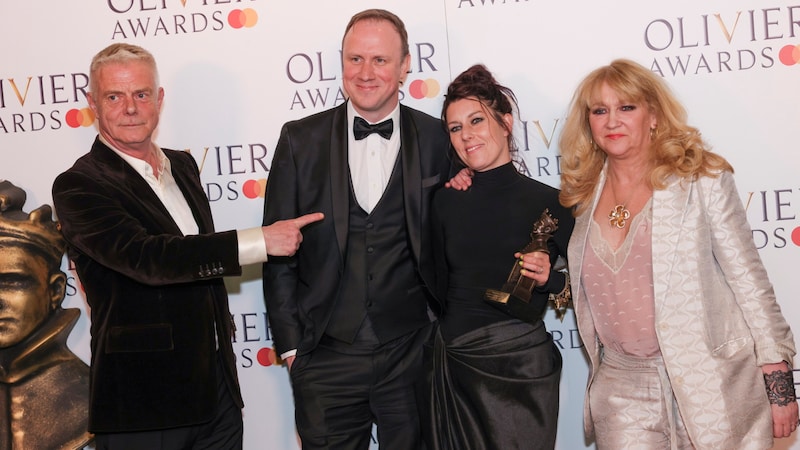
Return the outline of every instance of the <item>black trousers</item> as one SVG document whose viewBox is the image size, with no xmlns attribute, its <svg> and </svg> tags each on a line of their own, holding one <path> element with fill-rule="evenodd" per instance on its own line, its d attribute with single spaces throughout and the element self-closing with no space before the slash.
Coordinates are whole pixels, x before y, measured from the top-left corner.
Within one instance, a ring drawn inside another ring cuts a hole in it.
<svg viewBox="0 0 800 450">
<path fill-rule="evenodd" d="M 234 402 L 224 377 L 221 358 L 218 354 L 217 359 L 218 399 L 218 408 L 214 419 L 209 422 L 198 425 L 160 430 L 124 433 L 105 433 L 97 434 L 95 438 L 96 450 L 241 450 L 243 445 L 243 426 L 241 409 Z"/>
<path fill-rule="evenodd" d="M 430 336 L 431 326 L 426 327 L 375 348 L 354 346 L 325 336 L 314 351 L 296 358 L 290 371 L 296 410 L 296 422 L 303 449 L 362 450 L 369 447 L 373 422 L 377 425 L 377 439 L 382 450 L 418 450 L 423 447 L 417 398 L 422 376 L 422 356 L 423 344 Z"/>
</svg>

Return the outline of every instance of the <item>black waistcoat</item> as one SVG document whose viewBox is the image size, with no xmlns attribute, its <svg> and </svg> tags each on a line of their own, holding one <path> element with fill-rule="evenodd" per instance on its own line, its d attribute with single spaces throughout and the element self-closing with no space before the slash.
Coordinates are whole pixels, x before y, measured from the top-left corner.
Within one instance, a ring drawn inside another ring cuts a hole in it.
<svg viewBox="0 0 800 450">
<path fill-rule="evenodd" d="M 349 200 L 350 208 L 348 236 L 342 282 L 333 312 L 325 331 L 327 335 L 352 344 L 360 331 L 375 335 L 379 344 L 383 344 L 428 324 L 430 320 L 427 312 L 428 292 L 418 274 L 409 243 L 404 208 L 401 165 L 399 156 L 391 177 L 382 197 L 369 215 L 357 203 L 351 182 Z"/>
</svg>

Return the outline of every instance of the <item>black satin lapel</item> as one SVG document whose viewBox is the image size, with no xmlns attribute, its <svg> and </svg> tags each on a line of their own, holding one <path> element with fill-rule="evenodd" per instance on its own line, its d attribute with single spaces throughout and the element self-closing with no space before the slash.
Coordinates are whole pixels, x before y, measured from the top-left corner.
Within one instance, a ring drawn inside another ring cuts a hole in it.
<svg viewBox="0 0 800 450">
<path fill-rule="evenodd" d="M 330 141 L 330 178 L 332 198 L 332 211 L 335 230 L 340 253 L 343 258 L 346 246 L 349 223 L 349 175 L 348 152 L 347 115 L 345 104 L 333 111 Z"/>
<path fill-rule="evenodd" d="M 421 254 L 421 240 L 420 236 L 421 230 L 421 169 L 420 150 L 416 127 L 410 114 L 401 104 L 400 116 L 401 145 L 400 149 L 401 161 L 403 172 L 403 187 L 406 223 L 413 253 L 418 261 Z"/>
</svg>

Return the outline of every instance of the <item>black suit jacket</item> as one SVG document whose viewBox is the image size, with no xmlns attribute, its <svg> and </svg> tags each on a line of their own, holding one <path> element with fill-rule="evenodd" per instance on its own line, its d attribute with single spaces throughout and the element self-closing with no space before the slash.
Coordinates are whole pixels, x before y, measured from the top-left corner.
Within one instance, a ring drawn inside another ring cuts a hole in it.
<svg viewBox="0 0 800 450">
<path fill-rule="evenodd" d="M 240 274 L 236 232 L 214 233 L 211 211 L 200 181 L 197 165 L 188 153 L 164 149 L 171 163 L 173 176 L 192 210 L 200 231 L 199 235 L 184 236 L 163 205 L 144 179 L 127 163 L 98 139 L 89 153 L 78 159 L 72 168 L 58 176 L 53 185 L 53 198 L 70 257 L 74 262 L 91 310 L 91 391 L 89 429 L 94 432 L 122 432 L 170 428 L 209 421 L 215 412 L 217 400 L 217 377 L 215 371 L 215 327 L 219 333 L 219 351 L 224 360 L 233 398 L 242 406 L 231 343 L 232 323 L 222 276 Z"/>
<path fill-rule="evenodd" d="M 347 155 L 348 139 L 347 108 L 343 105 L 284 125 L 277 146 L 266 190 L 264 224 L 313 212 L 323 212 L 326 219 L 303 228 L 304 239 L 299 251 L 291 258 L 273 258 L 264 265 L 264 293 L 273 339 L 279 354 L 295 348 L 301 354 L 311 351 L 319 342 L 330 318 L 339 287 L 344 265 L 349 216 L 350 175 Z M 401 133 L 400 157 L 402 162 L 405 219 L 415 266 L 430 292 L 435 286 L 435 271 L 431 249 L 431 234 L 429 225 L 430 207 L 434 191 L 446 182 L 450 173 L 450 161 L 447 155 L 449 141 L 439 120 L 420 112 L 401 105 L 399 129 Z M 394 323 L 386 326 L 402 328 L 409 324 Z"/>
</svg>

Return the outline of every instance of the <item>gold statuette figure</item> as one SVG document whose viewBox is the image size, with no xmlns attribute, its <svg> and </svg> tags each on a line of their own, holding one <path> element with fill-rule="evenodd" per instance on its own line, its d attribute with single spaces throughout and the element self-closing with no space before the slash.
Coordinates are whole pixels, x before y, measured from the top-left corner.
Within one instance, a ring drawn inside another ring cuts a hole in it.
<svg viewBox="0 0 800 450">
<path fill-rule="evenodd" d="M 87 431 L 89 395 L 89 367 L 67 348 L 67 338 L 80 314 L 80 310 L 60 308 L 66 292 L 67 277 L 60 269 L 66 244 L 52 216 L 50 205 L 44 205 L 28 214 L 21 209 L 25 201 L 25 192 L 8 181 L 0 180 L 0 399 L 0 450 L 81 449 L 93 440 L 93 435 Z"/>
<path fill-rule="evenodd" d="M 526 303 L 530 302 L 532 291 L 536 284 L 535 280 L 521 275 L 521 267 L 516 261 L 506 282 L 500 290 L 488 289 L 485 293 L 484 298 L 489 301 L 506 304 L 512 296 Z M 558 221 L 550 215 L 549 209 L 545 209 L 538 220 L 534 223 L 531 235 L 531 241 L 520 251 L 522 254 L 537 251 L 549 253 L 547 242 L 557 229 Z"/>
</svg>

